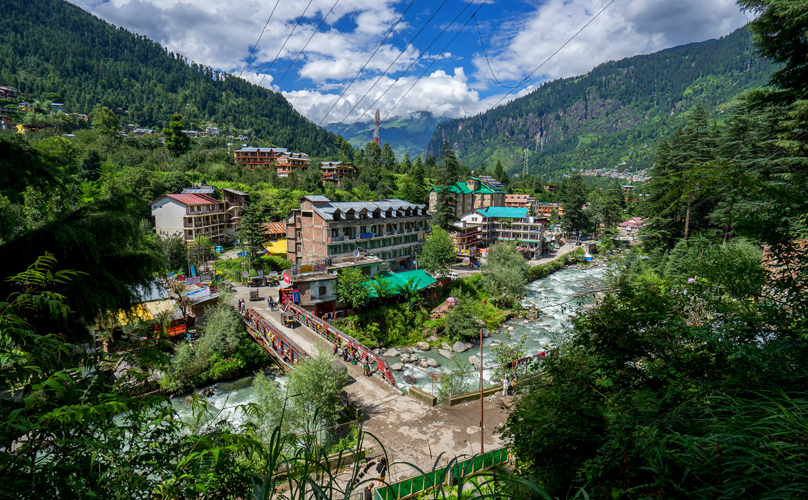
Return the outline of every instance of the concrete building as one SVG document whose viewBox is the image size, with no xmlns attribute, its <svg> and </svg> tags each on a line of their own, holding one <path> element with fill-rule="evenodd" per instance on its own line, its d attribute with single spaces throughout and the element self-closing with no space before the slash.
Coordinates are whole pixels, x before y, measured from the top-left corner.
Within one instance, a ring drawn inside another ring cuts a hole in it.
<svg viewBox="0 0 808 500">
<path fill-rule="evenodd" d="M 191 242 L 199 236 L 205 236 L 216 242 L 232 240 L 235 236 L 248 197 L 246 193 L 231 189 L 222 189 L 223 201 L 213 198 L 210 185 L 198 189 L 194 188 L 185 189 L 182 194 L 168 194 L 150 203 L 151 213 L 155 220 L 155 230 L 161 236 L 181 235 L 186 242 Z"/>
<path fill-rule="evenodd" d="M 253 171 L 257 166 L 267 168 L 271 165 L 277 165 L 279 156 L 288 152 L 285 148 L 270 148 L 244 147 L 233 152 L 235 160 L 244 167 L 248 167 Z"/>
<path fill-rule="evenodd" d="M 324 196 L 306 196 L 301 199 L 301 208 L 293 211 L 287 222 L 287 258 L 301 268 L 305 266 L 326 265 L 332 267 L 342 264 L 363 260 L 389 263 L 389 269 L 394 271 L 404 268 L 412 268 L 415 263 L 415 257 L 424 243 L 431 216 L 424 205 L 417 205 L 396 199 L 371 202 L 332 202 Z M 374 273 L 382 269 L 368 270 Z"/>
<path fill-rule="evenodd" d="M 506 194 L 504 207 L 521 208 L 528 208 L 536 202 L 535 197 L 525 194 Z"/>
<path fill-rule="evenodd" d="M 495 206 L 501 207 L 505 206 L 505 191 L 502 189 L 492 184 L 487 184 L 479 178 L 474 177 L 470 177 L 464 182 L 458 182 L 448 187 L 449 192 L 455 201 L 455 216 L 459 219 L 462 215 L 477 209 Z M 437 197 L 439 188 L 433 186 L 430 190 L 428 196 L 429 208 L 429 212 L 434 213 L 437 207 Z"/>
<path fill-rule="evenodd" d="M 488 248 L 500 241 L 516 241 L 518 250 L 527 258 L 531 258 L 541 255 L 544 244 L 544 234 L 545 226 L 539 218 L 527 216 L 528 208 L 502 207 L 487 207 L 464 214 L 455 225 L 456 231 L 452 234 L 455 244 L 457 254 L 459 258 L 473 260 L 474 255 L 482 248 Z"/>
<path fill-rule="evenodd" d="M 342 178 L 347 176 L 353 178 L 355 178 L 358 174 L 358 169 L 351 163 L 339 161 L 330 161 L 326 162 L 322 162 L 320 166 L 324 185 L 329 182 L 334 184 L 338 187 L 340 187 Z"/>
<path fill-rule="evenodd" d="M 310 162 L 309 154 L 301 153 L 284 152 L 277 156 L 276 171 L 279 177 L 288 177 L 294 169 L 298 169 L 302 172 L 304 172 L 308 169 Z"/>
</svg>

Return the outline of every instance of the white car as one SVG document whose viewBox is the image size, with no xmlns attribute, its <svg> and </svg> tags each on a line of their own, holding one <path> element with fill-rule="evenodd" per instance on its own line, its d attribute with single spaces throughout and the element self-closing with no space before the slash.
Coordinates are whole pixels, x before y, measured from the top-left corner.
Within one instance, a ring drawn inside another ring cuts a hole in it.
<svg viewBox="0 0 808 500">
<path fill-rule="evenodd" d="M 447 277 L 453 280 L 456 279 L 460 278 L 460 276 L 455 272 L 451 272 L 447 274 Z"/>
</svg>

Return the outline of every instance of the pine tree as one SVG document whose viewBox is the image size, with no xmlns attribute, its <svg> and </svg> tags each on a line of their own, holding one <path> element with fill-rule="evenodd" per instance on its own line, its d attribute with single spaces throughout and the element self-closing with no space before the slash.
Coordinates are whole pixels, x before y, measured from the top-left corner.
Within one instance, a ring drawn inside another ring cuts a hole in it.
<svg viewBox="0 0 808 500">
<path fill-rule="evenodd" d="M 165 142 L 166 148 L 170 151 L 173 156 L 178 157 L 190 150 L 190 138 L 182 131 L 183 129 L 182 115 L 178 114 L 173 114 L 168 128 L 163 128 L 163 133 L 165 137 Z"/>
<path fill-rule="evenodd" d="M 448 142 L 444 141 L 441 151 L 440 160 L 436 184 L 437 191 L 437 202 L 435 211 L 432 222 L 433 226 L 449 229 L 457 218 L 455 214 L 456 210 L 456 199 L 453 193 L 449 192 L 450 187 L 455 185 L 458 179 L 460 171 L 460 166 Z"/>
</svg>

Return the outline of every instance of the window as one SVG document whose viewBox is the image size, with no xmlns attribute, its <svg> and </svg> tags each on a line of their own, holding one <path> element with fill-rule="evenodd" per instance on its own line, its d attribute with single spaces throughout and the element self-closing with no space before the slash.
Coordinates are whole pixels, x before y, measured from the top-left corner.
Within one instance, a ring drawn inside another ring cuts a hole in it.
<svg viewBox="0 0 808 500">
<path fill-rule="evenodd" d="M 319 296 L 322 296 L 320 297 L 327 295 L 327 287 L 325 286 L 319 286 Z"/>
<path fill-rule="evenodd" d="M 339 233 L 337 229 L 332 229 L 331 232 L 331 237 L 334 238 L 338 237 L 339 235 Z"/>
<path fill-rule="evenodd" d="M 302 211 L 302 217 L 306 217 L 311 218 L 312 216 L 312 212 L 308 211 L 304 211 L 303 213 Z"/>
</svg>

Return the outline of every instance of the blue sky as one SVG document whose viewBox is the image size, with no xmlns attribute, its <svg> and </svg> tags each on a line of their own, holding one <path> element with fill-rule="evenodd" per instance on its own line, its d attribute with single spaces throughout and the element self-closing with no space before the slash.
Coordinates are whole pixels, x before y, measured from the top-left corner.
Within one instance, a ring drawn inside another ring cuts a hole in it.
<svg viewBox="0 0 808 500">
<path fill-rule="evenodd" d="M 438 116 L 451 118 L 476 114 L 496 105 L 510 89 L 498 85 L 492 74 L 505 86 L 517 85 L 590 20 L 589 26 L 506 99 L 522 96 L 545 81 L 584 73 L 603 62 L 726 35 L 752 19 L 730 0 L 613 0 L 565 0 L 508 1 L 504 0 L 284 0 L 245 0 L 229 3 L 218 0 L 70 0 L 104 20 L 146 36 L 193 61 L 239 75 L 273 8 L 274 12 L 241 77 L 283 93 L 297 110 L 317 123 L 343 122 L 345 128 L 356 121 L 370 120 L 376 107 L 384 118 L 405 117 L 419 111 L 428 111 Z M 483 56 L 478 25 L 488 58 Z"/>
</svg>

